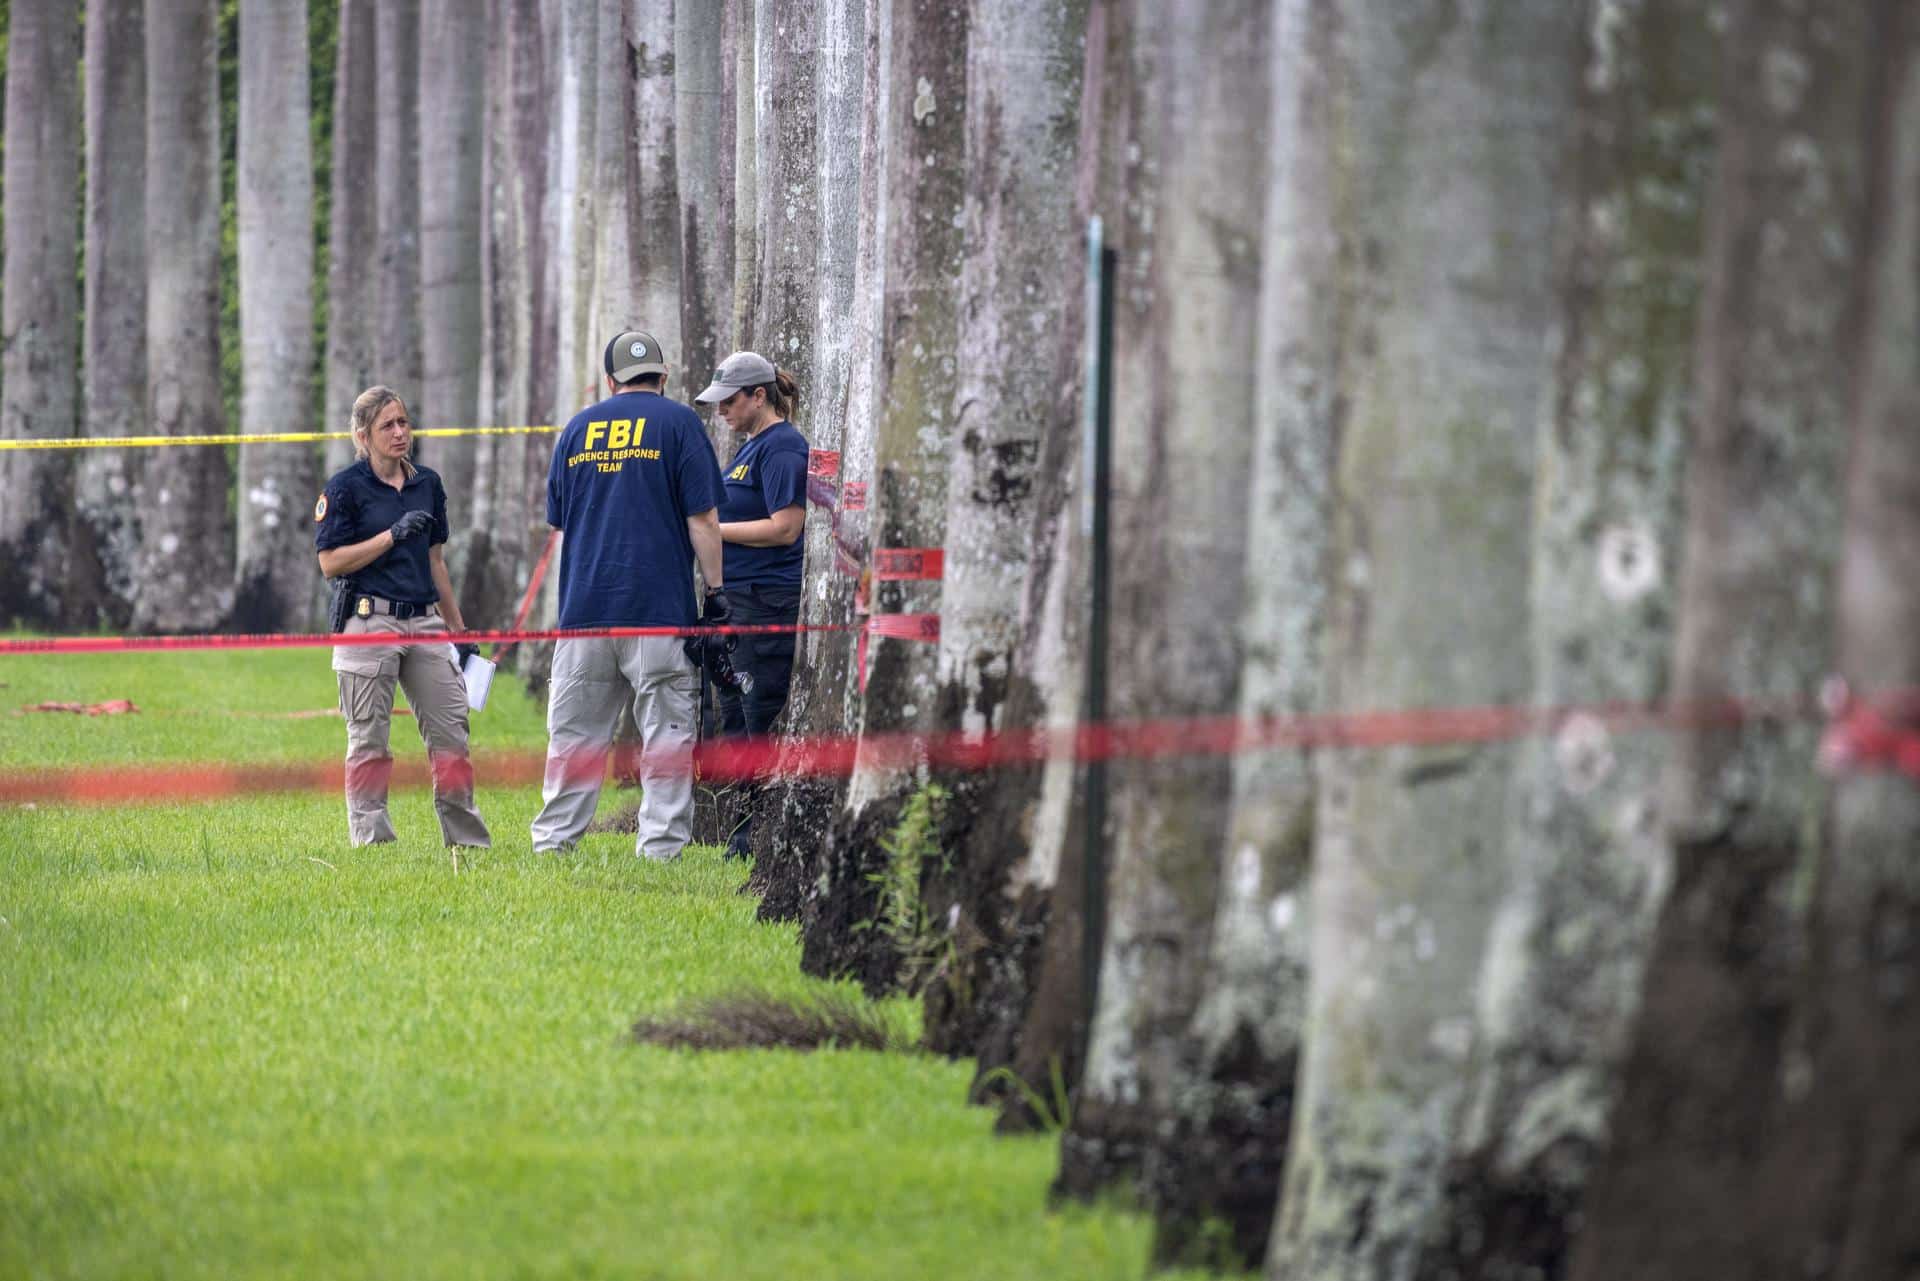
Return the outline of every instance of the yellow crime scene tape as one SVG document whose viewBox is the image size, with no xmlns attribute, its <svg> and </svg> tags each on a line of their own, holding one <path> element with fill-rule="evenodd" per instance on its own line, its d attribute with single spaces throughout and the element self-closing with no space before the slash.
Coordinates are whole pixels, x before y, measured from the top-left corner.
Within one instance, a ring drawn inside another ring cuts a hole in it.
<svg viewBox="0 0 1920 1281">
<path fill-rule="evenodd" d="M 97 437 L 0 440 L 0 451 L 235 445 L 281 443 L 306 443 L 351 439 L 351 433 L 344 431 L 317 431 L 249 434 Z M 555 425 L 524 425 L 518 426 L 419 429 L 411 434 L 416 437 L 435 438 L 521 434 L 552 434 L 560 429 Z"/>
</svg>

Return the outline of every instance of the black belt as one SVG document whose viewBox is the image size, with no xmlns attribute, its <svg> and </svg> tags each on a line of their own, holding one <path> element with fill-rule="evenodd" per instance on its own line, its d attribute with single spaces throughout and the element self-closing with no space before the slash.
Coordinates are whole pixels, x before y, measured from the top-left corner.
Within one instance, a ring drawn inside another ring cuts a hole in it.
<svg viewBox="0 0 1920 1281">
<path fill-rule="evenodd" d="M 374 614 L 389 615 L 399 620 L 433 616 L 438 613 L 437 604 L 417 604 L 389 600 L 364 594 L 357 597 L 353 610 L 355 616 L 364 618 Z"/>
</svg>

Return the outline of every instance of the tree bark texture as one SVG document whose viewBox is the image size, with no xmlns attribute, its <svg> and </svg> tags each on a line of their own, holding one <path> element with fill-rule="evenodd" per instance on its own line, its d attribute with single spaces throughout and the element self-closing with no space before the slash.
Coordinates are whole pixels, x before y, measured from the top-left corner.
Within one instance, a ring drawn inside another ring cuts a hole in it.
<svg viewBox="0 0 1920 1281">
<path fill-rule="evenodd" d="M 821 373 L 811 417 L 814 447 L 841 452 L 830 511 L 810 513 L 803 622 L 843 626 L 865 621 L 859 578 L 868 560 L 869 496 L 873 479 L 882 372 L 887 255 L 892 37 L 896 0 L 833 0 L 821 17 L 824 46 L 840 50 L 819 69 L 822 254 L 820 303 Z M 753 884 L 762 894 L 758 917 L 764 921 L 799 919 L 817 905 L 825 885 L 833 827 L 846 798 L 846 780 L 800 773 L 778 777 L 763 795 L 768 812 L 780 815 L 756 864 Z M 854 730 L 859 704 L 857 640 L 847 633 L 809 632 L 800 637 L 786 726 L 799 739 L 846 735 Z M 849 6 L 859 5 L 858 41 Z M 848 47 L 857 45 L 856 66 L 847 66 Z M 855 137 L 845 131 L 858 118 Z"/>
<path fill-rule="evenodd" d="M 421 404 L 414 415 L 425 428 L 481 426 L 478 390 L 481 355 L 481 182 L 488 28 L 466 5 L 455 0 L 420 0 L 420 226 Z M 442 438 L 434 442 L 433 465 L 441 474 L 451 501 L 464 508 L 471 500 L 478 437 Z M 463 569 L 468 548 L 460 538 L 447 550 L 451 563 Z"/>
<path fill-rule="evenodd" d="M 1113 718 L 1123 722 L 1233 713 L 1242 651 L 1238 622 L 1245 584 L 1245 512 L 1253 430 L 1254 327 L 1246 318 L 1258 314 L 1267 144 L 1268 5 L 1240 0 L 1187 11 L 1143 3 L 1133 14 L 1130 88 L 1138 97 L 1128 132 L 1126 198 L 1117 218 L 1113 438 Z M 1224 757 L 1114 762 L 1108 910 L 1085 1074 L 1062 1146 L 1057 1192 L 1080 1198 L 1136 1180 L 1150 1135 L 1175 1117 L 1174 1062 L 1183 1029 L 1198 999 L 1214 910 L 1232 767 Z M 1219 393 L 1238 379 L 1247 391 L 1236 398 Z"/>
<path fill-rule="evenodd" d="M 721 354 L 748 346 L 758 329 L 756 282 L 760 253 L 758 211 L 759 166 L 758 147 L 759 94 L 757 85 L 756 36 L 758 0 L 723 0 L 723 53 L 732 67 L 734 92 L 733 183 L 735 201 L 732 227 L 733 249 L 733 315 Z M 719 441 L 721 461 L 729 459 L 735 442 L 724 438 Z"/>
<path fill-rule="evenodd" d="M 242 376 L 241 427 L 246 434 L 313 430 L 310 371 L 313 365 L 313 181 L 310 155 L 307 6 L 304 1 L 246 0 L 241 12 L 237 200 Z M 314 622 L 317 579 L 306 507 L 320 488 L 318 451 L 307 444 L 267 444 L 241 448 L 235 622 L 245 632 L 304 630 Z"/>
<path fill-rule="evenodd" d="M 989 822 L 979 823 L 956 848 L 961 865 L 999 856 L 993 845 L 1013 841 L 1022 853 L 1008 869 L 1013 905 L 1006 930 L 1010 943 L 980 1001 L 991 1014 L 971 1033 L 977 1044 L 973 1098 L 999 1100 L 998 1130 L 1019 1133 L 1064 1119 L 1040 1114 L 1033 1101 L 1041 1100 L 1050 1114 L 1080 1089 L 1094 998 L 1086 989 L 1084 946 L 1085 837 L 1082 763 L 1064 756 L 1050 758 L 1035 771 L 1011 770 L 999 774 Z M 1042 449 L 1063 451 L 1038 467 L 1048 492 L 1033 501 L 1033 544 L 1045 551 L 1029 563 L 1021 657 L 1043 699 L 1038 719 L 1054 734 L 1071 734 L 1083 723 L 1089 578 L 1087 531 L 1075 498 L 1082 500 L 1078 431 L 1069 438 L 1047 437 Z M 1082 228 L 1095 212 L 1121 204 L 1132 122 L 1139 103 L 1130 69 L 1134 7 L 1126 0 L 1090 0 L 1086 10 L 1075 178 L 1075 220 Z M 1065 318 L 1065 328 L 1085 332 L 1084 297 Z M 1029 723 L 1026 709 L 1009 705 L 1005 715 L 1010 726 Z"/>
<path fill-rule="evenodd" d="M 818 110 L 816 90 L 819 31 L 818 0 L 758 0 L 755 24 L 757 209 L 760 245 L 756 274 L 755 326 L 741 341 L 795 375 L 804 396 L 811 393 L 818 300 L 815 289 L 820 228 L 820 190 L 816 165 Z"/>
<path fill-rule="evenodd" d="M 145 432 L 146 342 L 145 177 L 145 60 L 142 6 L 134 0 L 96 0 L 86 21 L 86 183 L 84 224 L 86 276 L 83 288 L 82 388 L 84 433 L 89 436 L 133 435 Z M 126 449 L 89 450 L 79 462 L 69 570 L 70 624 L 80 628 L 121 628 L 128 623 L 137 570 L 141 508 L 137 496 L 145 451 Z"/>
<path fill-rule="evenodd" d="M 1788 1135 L 1773 1134 L 1782 1163 L 1804 1175 L 1803 1192 L 1821 1227 L 1802 1255 L 1831 1262 L 1825 1275 L 1839 1281 L 1867 1281 L 1911 1271 L 1920 1256 L 1920 1230 L 1908 1208 L 1920 1204 L 1920 1041 L 1920 870 L 1920 786 L 1912 775 L 1848 770 L 1844 765 L 1833 791 L 1829 843 L 1813 900 L 1811 969 L 1795 1014 L 1806 1030 L 1804 1063 L 1790 1063 L 1788 1084 L 1806 1116 Z M 1873 223 L 1860 274 L 1867 294 L 1846 479 L 1843 560 L 1837 591 L 1838 672 L 1861 697 L 1877 701 L 1912 732 L 1920 732 L 1920 525 L 1920 218 L 1920 8 L 1906 4 L 1881 7 L 1873 46 L 1884 60 L 1877 100 L 1868 116 L 1876 143 Z"/>
<path fill-rule="evenodd" d="M 1255 747 L 1232 759 L 1230 806 L 1220 856 L 1218 897 L 1201 996 L 1173 1063 L 1174 1124 L 1151 1139 L 1144 1171 L 1148 1202 L 1156 1216 L 1154 1260 L 1256 1269 L 1265 1256 L 1286 1153 L 1307 990 L 1307 902 L 1315 794 L 1310 757 L 1303 751 Z M 1332 161 L 1326 145 L 1331 119 L 1328 10 L 1307 0 L 1286 0 L 1274 9 L 1271 45 L 1268 168 L 1256 350 L 1250 487 L 1246 515 L 1246 584 L 1238 715 L 1246 722 L 1319 712 L 1337 375 L 1343 357 Z"/>
<path fill-rule="evenodd" d="M 6 81 L 4 311 L 0 319 L 0 439 L 69 437 L 77 431 L 78 251 L 75 211 L 78 197 L 81 116 L 75 63 L 82 49 L 77 12 L 57 0 L 27 0 L 12 6 L 8 35 Z M 14 451 L 0 455 L 0 625 L 16 619 L 45 624 L 60 621 L 72 609 L 64 579 L 72 533 L 67 494 L 76 468 L 67 451 Z"/>
<path fill-rule="evenodd" d="M 601 398 L 604 386 L 593 318 L 598 273 L 599 225 L 602 219 L 626 225 L 626 187 L 625 72 L 609 86 L 599 82 L 602 3 L 598 0 L 570 0 L 549 9 L 555 16 L 551 134 L 543 207 L 557 325 L 554 401 L 534 405 L 538 422 L 563 423 L 583 406 Z M 618 141 L 606 156 L 603 126 L 611 128 Z M 616 96 L 601 113 L 602 96 L 609 90 Z M 602 177 L 616 179 L 611 190 L 602 188 Z"/>
<path fill-rule="evenodd" d="M 374 0 L 339 0 L 339 28 L 336 47 L 328 265 L 325 400 L 320 416 L 333 430 L 346 431 L 354 397 L 375 381 L 378 246 L 377 183 L 366 181 L 366 170 L 378 155 L 380 97 L 377 82 Z M 353 460 L 352 443 L 343 439 L 328 446 L 323 469 L 331 472 Z"/>
<path fill-rule="evenodd" d="M 1079 0 L 1032 5 L 1012 0 L 974 0 L 969 21 L 965 227 L 968 249 L 962 273 L 954 400 L 955 437 L 949 470 L 935 726 L 938 732 L 982 733 L 1039 726 L 1046 716 L 1046 698 L 1034 681 L 1031 649 L 1052 576 L 1033 551 L 1054 546 L 1053 526 L 1070 507 L 1078 456 L 1084 281 L 1083 236 L 1076 217 L 1076 168 L 1086 6 Z M 1043 924 L 1011 874 L 1029 845 L 1040 768 L 956 774 L 948 778 L 943 841 L 952 871 L 928 877 L 927 905 L 935 919 L 951 919 L 947 956 L 927 988 L 925 1032 L 929 1046 L 950 1055 L 973 1055 L 991 1025 L 1018 1025 Z"/>
<path fill-rule="evenodd" d="M 146 7 L 147 111 L 148 429 L 156 435 L 224 434 L 225 428 L 219 349 L 220 213 L 218 10 L 212 0 L 155 0 Z M 141 568 L 131 625 L 142 631 L 206 631 L 224 624 L 233 604 L 233 547 L 227 497 L 232 476 L 223 450 L 204 446 L 157 449 L 147 464 L 142 496 L 144 514 Z"/>
<path fill-rule="evenodd" d="M 732 320 L 735 120 L 731 67 L 724 38 L 723 4 L 689 2 L 675 4 L 673 42 L 674 178 L 677 200 L 681 271 L 679 306 L 681 347 L 669 355 L 688 394 L 696 394 L 730 348 Z M 710 424 L 710 437 L 718 446 L 726 430 L 724 424 Z"/>
<path fill-rule="evenodd" d="M 1536 427 L 1554 388 L 1554 240 L 1573 131 L 1583 22 L 1578 7 L 1351 0 L 1334 9 L 1334 169 L 1339 186 L 1341 353 L 1334 393 L 1340 406 L 1326 678 L 1329 703 L 1344 710 L 1523 703 L 1532 691 L 1528 591 Z M 1516 753 L 1505 744 L 1344 748 L 1323 754 L 1315 823 L 1308 1011 L 1285 1190 L 1268 1257 L 1270 1277 L 1413 1278 L 1441 1201 L 1440 1164 L 1460 1119 L 1475 1031 L 1474 985 L 1486 934 L 1508 872 L 1503 827 Z"/>
<path fill-rule="evenodd" d="M 945 458 L 951 438 L 958 281 L 965 247 L 963 226 L 968 26 L 967 8 L 947 0 L 908 0 L 892 13 L 887 122 L 886 234 L 879 240 L 885 259 L 872 502 L 873 549 L 941 547 L 945 512 Z M 879 926 L 873 874 L 888 856 L 880 842 L 891 835 L 911 797 L 928 782 L 925 768 L 881 768 L 862 758 L 856 765 L 823 859 L 824 887 L 803 916 L 803 967 L 809 974 L 858 977 L 871 992 L 921 977 L 897 971 L 905 941 Z M 930 723 L 935 695 L 935 649 L 919 642 L 875 637 L 868 647 L 868 677 L 857 720 L 861 737 L 923 728 Z M 931 612 L 938 590 L 923 582 L 874 580 L 869 598 L 873 615 Z"/>
<path fill-rule="evenodd" d="M 681 317 L 681 220 L 676 178 L 676 6 L 647 0 L 629 0 L 624 34 L 613 46 L 623 61 L 618 68 L 603 66 L 603 77 L 624 74 L 629 143 L 619 151 L 629 157 L 624 169 L 628 218 L 621 234 L 608 222 L 602 228 L 602 279 L 618 291 L 596 312 L 596 322 L 609 337 L 615 326 L 634 324 L 651 332 L 664 345 L 671 363 L 686 360 Z M 690 381 L 704 372 L 680 365 L 676 383 L 680 399 L 697 393 Z M 602 160 L 615 153 L 611 135 Z"/>
<path fill-rule="evenodd" d="M 1532 589 L 1534 705 L 1657 704 L 1665 698 L 1673 628 L 1682 451 L 1699 288 L 1703 217 L 1712 158 L 1717 45 L 1706 3 L 1596 7 L 1589 27 L 1571 208 L 1559 281 L 1559 373 L 1536 464 Z M 1671 873 L 1657 822 L 1663 736 L 1611 733 L 1599 718 L 1577 713 L 1521 746 L 1510 823 L 1511 873 L 1482 962 L 1468 1110 L 1445 1169 L 1444 1231 L 1427 1243 L 1426 1276 L 1520 1277 L 1564 1273 L 1593 1166 L 1603 1146 L 1654 925 Z"/>
<path fill-rule="evenodd" d="M 550 69 L 557 45 L 557 19 L 547 20 L 535 0 L 492 0 L 486 137 L 483 149 L 483 328 L 482 412 L 497 424 L 529 423 L 555 402 L 559 327 L 546 200 L 552 176 L 553 106 L 559 89 Z M 510 619 L 538 551 L 545 541 L 544 480 L 553 442 L 549 436 L 482 437 L 477 451 L 463 611 L 476 617 Z"/>
<path fill-rule="evenodd" d="M 433 412 L 422 396 L 420 200 L 420 0 L 378 0 L 375 25 L 378 115 L 375 131 L 375 167 L 369 176 L 363 158 L 352 179 L 374 186 L 376 227 L 375 336 L 373 380 L 398 390 L 412 414 Z M 416 449 L 420 460 L 437 466 L 436 441 L 422 441 Z"/>
<path fill-rule="evenodd" d="M 1761 714 L 1734 724 L 1677 732 L 1664 790 L 1674 883 L 1660 919 L 1609 1151 L 1598 1172 L 1571 1276 L 1614 1276 L 1625 1263 L 1649 1281 L 1708 1272 L 1764 1278 L 1837 1274 L 1838 1253 L 1886 1242 L 1829 1196 L 1863 1178 L 1875 1199 L 1898 1195 L 1897 1163 L 1883 1163 L 1892 1132 L 1871 1136 L 1854 1085 L 1826 1056 L 1878 993 L 1820 990 L 1830 960 L 1847 969 L 1849 947 L 1875 944 L 1857 892 L 1875 882 L 1871 862 L 1826 848 L 1844 824 L 1812 768 L 1814 727 Z M 1862 117 L 1894 129 L 1881 60 L 1893 38 L 1882 26 L 1896 6 L 1810 12 L 1795 4 L 1756 0 L 1729 9 L 1719 111 L 1721 143 L 1707 231 L 1672 691 L 1679 712 L 1720 699 L 1807 699 L 1831 663 L 1842 424 L 1849 414 L 1848 387 L 1873 388 L 1884 372 L 1884 329 L 1863 328 L 1852 280 L 1875 261 L 1862 244 L 1870 150 Z"/>
</svg>

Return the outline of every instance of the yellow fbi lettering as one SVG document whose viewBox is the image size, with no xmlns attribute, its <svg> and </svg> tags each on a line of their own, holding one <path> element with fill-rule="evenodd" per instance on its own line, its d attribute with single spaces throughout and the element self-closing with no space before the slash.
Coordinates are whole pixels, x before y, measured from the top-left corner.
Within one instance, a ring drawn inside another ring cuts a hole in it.
<svg viewBox="0 0 1920 1281">
<path fill-rule="evenodd" d="M 633 459 L 660 460 L 661 450 L 641 447 L 646 419 L 633 420 L 622 419 L 589 421 L 581 452 L 568 457 L 567 467 L 590 463 L 601 473 L 619 472 L 625 460 Z"/>
</svg>

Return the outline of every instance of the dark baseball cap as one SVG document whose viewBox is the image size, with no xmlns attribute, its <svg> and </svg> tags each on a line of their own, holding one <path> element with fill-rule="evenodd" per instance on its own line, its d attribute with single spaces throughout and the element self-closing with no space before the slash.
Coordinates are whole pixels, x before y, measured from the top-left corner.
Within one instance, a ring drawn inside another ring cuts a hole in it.
<svg viewBox="0 0 1920 1281">
<path fill-rule="evenodd" d="M 741 389 L 775 383 L 777 374 L 774 365 L 761 355 L 750 351 L 738 351 L 726 357 L 715 372 L 711 384 L 694 398 L 698 402 L 708 403 L 722 401 Z"/>
<path fill-rule="evenodd" d="M 657 339 L 644 331 L 622 331 L 612 338 L 605 349 L 603 364 L 607 374 L 618 384 L 625 384 L 643 375 L 665 373 L 664 351 Z"/>
</svg>

